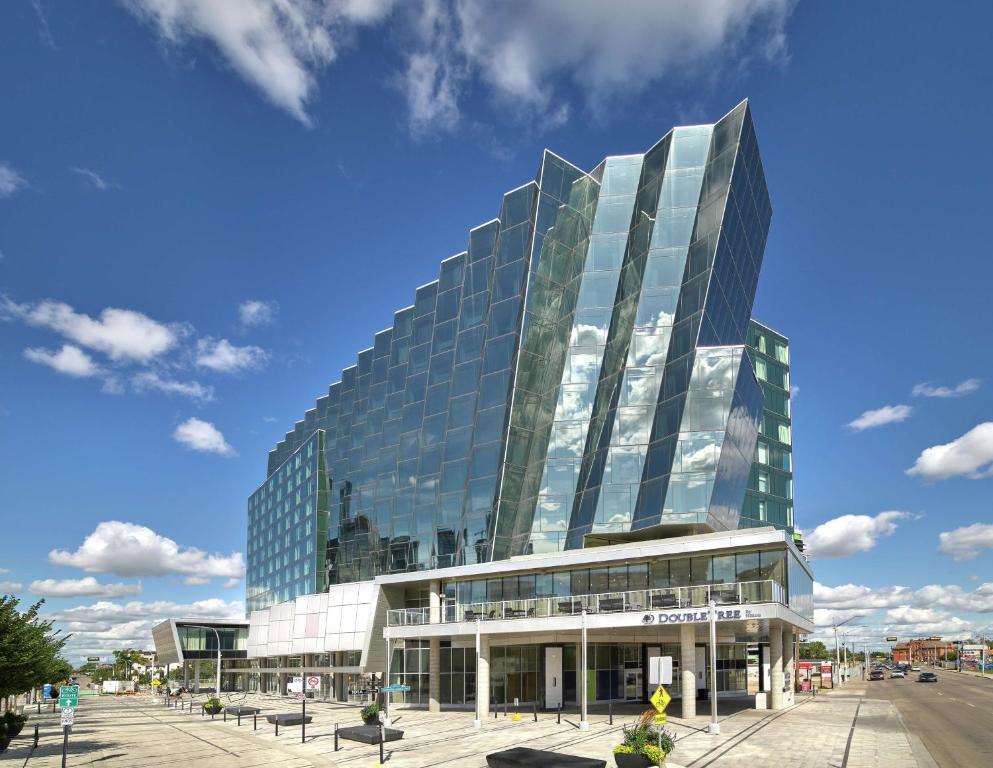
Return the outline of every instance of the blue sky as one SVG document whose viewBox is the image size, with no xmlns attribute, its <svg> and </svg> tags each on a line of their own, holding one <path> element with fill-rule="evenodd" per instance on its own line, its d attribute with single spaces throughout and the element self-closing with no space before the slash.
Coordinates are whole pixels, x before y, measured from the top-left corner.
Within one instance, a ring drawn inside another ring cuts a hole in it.
<svg viewBox="0 0 993 768">
<path fill-rule="evenodd" d="M 439 261 L 464 249 L 468 229 L 496 215 L 503 192 L 531 179 L 544 146 L 587 169 L 606 155 L 645 151 L 674 124 L 714 121 L 743 98 L 750 97 L 774 209 L 754 316 L 791 337 L 793 360 L 796 521 L 823 555 L 815 561 L 821 623 L 858 613 L 863 635 L 992 632 L 993 592 L 993 356 L 989 352 L 991 261 L 986 226 L 993 158 L 985 37 L 993 11 L 973 5 L 935 15 L 932 3 L 862 4 L 857 15 L 826 4 L 762 0 L 749 3 L 631 2 L 625 14 L 585 2 L 509 3 L 481 18 L 482 3 L 292 0 L 289 15 L 274 16 L 270 0 L 246 0 L 239 15 L 190 0 L 135 0 L 102 4 L 17 0 L 0 9 L 0 430 L 1 590 L 48 598 L 48 609 L 75 635 L 72 653 L 98 652 L 147 640 L 154 619 L 175 613 L 240 614 L 246 498 L 264 478 L 266 453 L 423 283 L 435 278 Z M 868 410 L 870 428 L 848 426 Z"/>
</svg>

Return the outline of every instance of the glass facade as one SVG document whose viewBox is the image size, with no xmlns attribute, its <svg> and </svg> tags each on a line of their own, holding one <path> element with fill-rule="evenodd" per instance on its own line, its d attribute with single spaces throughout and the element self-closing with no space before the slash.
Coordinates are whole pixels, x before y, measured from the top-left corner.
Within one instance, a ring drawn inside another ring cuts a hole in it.
<svg viewBox="0 0 993 768">
<path fill-rule="evenodd" d="M 741 527 L 770 525 L 792 531 L 794 525 L 791 417 L 791 394 L 789 344 L 788 339 L 777 332 L 753 320 L 749 325 L 747 349 L 754 371 L 762 389 L 764 402 L 761 424 L 741 518 Z"/>
<path fill-rule="evenodd" d="M 490 561 L 523 554 L 583 547 L 585 535 L 672 525 L 719 531 L 738 527 L 763 412 L 763 393 L 744 348 L 771 210 L 747 101 L 713 125 L 675 128 L 645 154 L 608 158 L 588 173 L 546 151 L 534 180 L 504 195 L 499 217 L 469 231 L 467 250 L 442 262 L 438 279 L 416 289 L 413 304 L 401 311 L 269 454 L 268 479 L 249 500 L 248 601 L 250 609 L 376 575 Z"/>
<path fill-rule="evenodd" d="M 318 429 L 290 455 L 249 498 L 246 588 L 246 611 L 260 610 L 295 597 L 324 591 L 327 587 L 325 563 L 328 526 L 329 479 L 325 463 L 324 432 Z"/>
</svg>

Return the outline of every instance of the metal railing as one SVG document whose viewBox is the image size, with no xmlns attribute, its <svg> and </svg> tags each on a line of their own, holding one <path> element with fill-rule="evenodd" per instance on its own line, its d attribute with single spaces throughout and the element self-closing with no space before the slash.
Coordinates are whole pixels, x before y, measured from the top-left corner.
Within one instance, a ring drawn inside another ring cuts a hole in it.
<svg viewBox="0 0 993 768">
<path fill-rule="evenodd" d="M 706 607 L 712 599 L 720 606 L 756 603 L 787 603 L 785 589 L 775 580 L 753 581 L 681 587 L 649 589 L 595 594 L 480 602 L 467 604 L 446 604 L 441 612 L 441 623 L 448 623 L 481 620 L 500 620 L 526 618 L 541 618 L 581 614 L 584 610 L 589 614 L 661 611 Z M 429 624 L 429 608 L 411 608 L 388 611 L 387 626 L 406 626 Z"/>
</svg>

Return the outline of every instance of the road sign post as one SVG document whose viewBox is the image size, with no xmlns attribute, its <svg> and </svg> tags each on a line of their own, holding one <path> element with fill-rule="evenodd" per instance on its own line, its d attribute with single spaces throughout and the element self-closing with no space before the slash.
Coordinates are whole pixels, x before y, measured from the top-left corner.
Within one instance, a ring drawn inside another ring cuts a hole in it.
<svg viewBox="0 0 993 768">
<path fill-rule="evenodd" d="M 74 708 L 78 705 L 79 685 L 62 685 L 59 691 L 59 704 L 61 708 L 71 707 Z"/>
</svg>

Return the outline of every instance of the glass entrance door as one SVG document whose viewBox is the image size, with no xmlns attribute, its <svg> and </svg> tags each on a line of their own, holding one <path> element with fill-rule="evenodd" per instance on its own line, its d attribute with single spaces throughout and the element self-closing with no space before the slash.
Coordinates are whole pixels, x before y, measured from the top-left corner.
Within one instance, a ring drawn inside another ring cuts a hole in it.
<svg viewBox="0 0 993 768">
<path fill-rule="evenodd" d="M 640 701 L 643 697 L 643 672 L 641 667 L 634 667 L 626 666 L 624 671 L 625 679 L 625 701 Z"/>
</svg>

